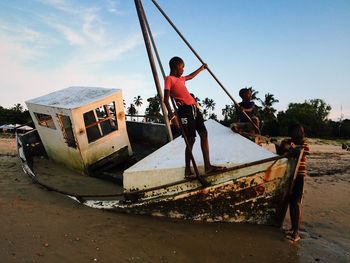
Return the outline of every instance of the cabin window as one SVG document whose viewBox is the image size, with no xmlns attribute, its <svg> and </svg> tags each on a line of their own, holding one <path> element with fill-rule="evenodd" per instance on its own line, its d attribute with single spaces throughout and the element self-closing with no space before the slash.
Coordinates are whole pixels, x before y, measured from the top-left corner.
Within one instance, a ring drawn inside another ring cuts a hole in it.
<svg viewBox="0 0 350 263">
<path fill-rule="evenodd" d="M 62 131 L 64 139 L 66 143 L 69 147 L 76 148 L 77 146 L 74 134 L 73 132 L 71 120 L 69 116 L 61 115 L 62 114 L 57 114 L 58 119 L 61 126 Z"/>
<path fill-rule="evenodd" d="M 47 114 L 38 113 L 34 113 L 35 116 L 37 120 L 39 125 L 53 129 L 56 129 L 52 116 Z"/>
<path fill-rule="evenodd" d="M 118 129 L 118 125 L 116 115 L 115 103 L 111 101 L 111 103 L 103 105 L 95 109 L 88 112 L 84 113 L 84 119 L 87 136 L 89 143 L 98 139 Z"/>
</svg>

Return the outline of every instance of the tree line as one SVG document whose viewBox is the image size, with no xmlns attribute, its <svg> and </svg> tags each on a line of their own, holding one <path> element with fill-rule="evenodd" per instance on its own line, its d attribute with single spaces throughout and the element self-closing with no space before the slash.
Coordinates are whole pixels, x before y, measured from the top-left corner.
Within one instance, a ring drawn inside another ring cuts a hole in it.
<svg viewBox="0 0 350 263">
<path fill-rule="evenodd" d="M 275 103 L 279 102 L 272 93 L 266 93 L 262 99 L 258 97 L 258 91 L 253 90 L 252 99 L 255 103 L 258 110 L 258 116 L 261 122 L 261 131 L 263 135 L 276 136 L 286 136 L 288 132 L 288 128 L 291 124 L 298 123 L 304 126 L 305 132 L 308 137 L 333 138 L 350 138 L 350 120 L 340 118 L 339 121 L 333 121 L 327 118 L 331 110 L 331 106 L 321 99 L 314 99 L 306 100 L 301 103 L 290 103 L 285 111 L 277 111 L 274 107 Z M 238 111 L 233 103 L 226 105 L 221 111 L 224 120 L 218 120 L 217 116 L 214 112 L 216 105 L 214 100 L 207 97 L 202 100 L 196 97 L 196 99 L 205 119 L 213 119 L 226 126 L 238 121 Z M 151 121 L 163 123 L 163 116 L 161 113 L 160 101 L 158 95 L 147 99 L 148 104 L 144 115 L 147 121 Z M 137 96 L 126 110 L 128 115 L 133 116 L 138 114 L 138 109 L 143 103 L 141 96 Z"/>
<path fill-rule="evenodd" d="M 253 90 L 252 100 L 254 101 L 258 109 L 258 116 L 261 122 L 261 131 L 263 135 L 276 136 L 286 136 L 288 128 L 292 123 L 299 123 L 304 126 L 305 132 L 308 137 L 332 138 L 350 138 L 350 120 L 340 118 L 339 121 L 333 121 L 327 118 L 331 110 L 331 106 L 321 99 L 316 99 L 306 100 L 301 103 L 290 103 L 285 111 L 277 111 L 274 107 L 275 103 L 279 102 L 272 93 L 266 93 L 262 99 L 258 97 L 258 92 Z M 238 121 L 238 113 L 234 103 L 228 104 L 221 110 L 223 119 L 219 121 L 217 116 L 214 112 L 216 105 L 214 100 L 207 97 L 203 99 L 196 98 L 199 107 L 202 112 L 205 119 L 213 119 L 226 126 Z M 24 110 L 22 104 L 16 104 L 12 107 L 6 108 L 0 106 L 0 125 L 7 124 L 24 124 L 30 122 L 31 119 L 28 110 Z M 158 95 L 156 95 L 147 99 L 147 106 L 145 110 L 144 117 L 146 121 L 151 122 L 163 123 L 163 116 L 161 112 L 161 107 Z M 129 105 L 124 104 L 127 115 L 134 116 L 140 115 L 139 110 L 143 103 L 143 98 L 137 95 Z"/>
</svg>

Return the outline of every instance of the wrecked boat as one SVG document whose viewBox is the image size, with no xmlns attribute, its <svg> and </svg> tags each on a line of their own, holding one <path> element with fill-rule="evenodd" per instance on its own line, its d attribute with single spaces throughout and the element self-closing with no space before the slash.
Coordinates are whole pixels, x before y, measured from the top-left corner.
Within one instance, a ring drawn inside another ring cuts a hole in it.
<svg viewBox="0 0 350 263">
<path fill-rule="evenodd" d="M 184 157 L 185 143 L 181 136 L 166 144 L 165 125 L 152 123 L 126 122 L 125 117 L 121 90 L 83 87 L 71 87 L 26 102 L 36 129 L 23 134 L 17 134 L 18 152 L 25 172 L 31 176 L 34 180 L 48 188 L 62 193 L 85 205 L 96 208 L 113 210 L 122 212 L 207 221 L 248 222 L 260 224 L 281 225 L 288 205 L 288 196 L 298 162 L 297 158 L 290 156 L 277 156 L 213 120 L 205 121 L 208 130 L 212 164 L 228 167 L 225 171 L 205 175 L 199 142 L 195 144 L 193 151 L 201 178 L 205 183 L 196 179 L 188 180 L 184 178 Z M 97 180 L 109 179 L 103 189 L 93 192 L 79 192 L 85 184 L 98 185 Z M 61 178 L 72 183 L 76 188 L 70 193 L 65 186 L 56 187 Z M 49 175 L 45 167 L 54 166 Z M 49 187 L 47 182 L 53 182 Z"/>
<path fill-rule="evenodd" d="M 223 171 L 205 174 L 200 143 L 195 143 L 192 154 L 192 164 L 195 169 L 196 178 L 188 180 L 184 176 L 184 153 L 187 141 L 180 136 L 173 140 L 169 119 L 165 117 L 164 124 L 133 122 L 126 122 L 121 90 L 85 87 L 70 87 L 26 102 L 29 111 L 36 129 L 16 136 L 19 156 L 22 162 L 23 169 L 34 181 L 50 190 L 64 194 L 89 207 L 112 210 L 121 212 L 213 222 L 217 221 L 236 222 L 245 222 L 281 226 L 287 209 L 290 191 L 299 163 L 299 157 L 289 155 L 279 156 L 261 147 L 249 140 L 212 120 L 208 120 L 205 124 L 208 129 L 211 164 L 228 167 Z M 155 83 L 162 108 L 163 116 L 167 116 L 156 68 L 152 53 L 156 54 L 160 68 L 164 74 L 150 29 L 140 0 L 135 0 L 136 7 Z M 207 67 L 208 71 L 235 103 L 232 97 Z M 166 18 L 170 22 L 155 0 L 151 0 Z M 202 59 L 194 52 L 203 65 Z M 187 41 L 180 36 L 192 50 Z M 173 106 L 176 112 L 175 102 Z"/>
</svg>

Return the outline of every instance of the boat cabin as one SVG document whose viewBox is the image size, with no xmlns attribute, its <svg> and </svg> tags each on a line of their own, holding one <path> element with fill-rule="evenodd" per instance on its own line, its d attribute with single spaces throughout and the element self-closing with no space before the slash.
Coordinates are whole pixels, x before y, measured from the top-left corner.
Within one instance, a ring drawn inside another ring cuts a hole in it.
<svg viewBox="0 0 350 263">
<path fill-rule="evenodd" d="M 95 87 L 70 87 L 37 98 L 26 101 L 26 104 L 44 147 L 49 158 L 54 161 L 86 175 L 93 173 L 94 170 L 110 162 L 122 162 L 133 154 L 127 133 L 122 94 L 121 89 L 110 89 Z"/>
</svg>

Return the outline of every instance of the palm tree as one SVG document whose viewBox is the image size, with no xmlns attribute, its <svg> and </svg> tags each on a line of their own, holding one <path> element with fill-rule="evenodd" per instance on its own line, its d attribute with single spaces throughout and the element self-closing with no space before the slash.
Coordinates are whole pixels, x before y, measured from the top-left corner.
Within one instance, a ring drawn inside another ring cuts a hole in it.
<svg viewBox="0 0 350 263">
<path fill-rule="evenodd" d="M 205 108 L 203 108 L 202 113 L 204 119 L 206 120 L 208 116 L 208 110 Z"/>
<path fill-rule="evenodd" d="M 222 109 L 222 114 L 224 118 L 224 121 L 227 121 L 228 119 L 229 114 L 231 107 L 230 105 L 225 105 L 225 108 Z"/>
<path fill-rule="evenodd" d="M 14 111 L 21 112 L 23 111 L 23 106 L 19 103 L 16 104 L 15 103 L 13 108 L 12 108 Z"/>
<path fill-rule="evenodd" d="M 142 100 L 143 100 L 139 94 L 137 97 L 134 97 L 134 101 L 133 101 L 138 110 L 139 110 L 139 107 L 143 104 Z"/>
<path fill-rule="evenodd" d="M 131 103 L 127 110 L 128 115 L 129 115 L 133 116 L 137 114 L 137 111 L 134 105 L 134 104 Z"/>
<path fill-rule="evenodd" d="M 236 107 L 233 103 L 230 105 L 225 105 L 225 108 L 222 109 L 222 114 L 224 117 L 223 123 L 224 125 L 228 125 L 232 123 L 233 122 L 237 122 L 237 114 Z"/>
<path fill-rule="evenodd" d="M 210 114 L 209 119 L 212 119 L 217 121 L 217 115 L 215 113 L 211 113 L 211 116 Z"/>
<path fill-rule="evenodd" d="M 216 103 L 215 103 L 213 99 L 205 98 L 202 102 L 204 106 L 208 111 L 208 115 L 211 116 L 211 110 L 212 112 L 215 108 Z"/>
<path fill-rule="evenodd" d="M 274 114 L 277 110 L 273 108 L 273 104 L 279 102 L 279 100 L 275 98 L 273 94 L 267 93 L 265 96 L 264 100 L 259 99 L 260 102 L 262 106 L 262 112 L 264 116 L 265 120 L 266 119 L 276 118 Z"/>
<path fill-rule="evenodd" d="M 260 100 L 257 96 L 257 95 L 259 92 L 255 90 L 251 87 L 248 88 L 251 89 L 252 93 L 252 97 L 251 100 Z"/>
<path fill-rule="evenodd" d="M 149 104 L 145 111 L 145 115 L 147 119 L 156 122 L 161 123 L 163 122 L 162 118 L 163 116 L 160 112 L 161 107 L 160 102 L 159 96 L 157 95 L 153 96 L 155 97 L 151 97 L 146 100 L 150 103 Z"/>
</svg>

